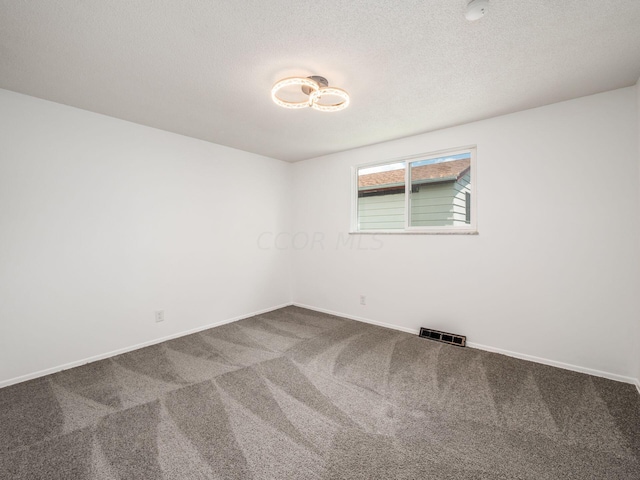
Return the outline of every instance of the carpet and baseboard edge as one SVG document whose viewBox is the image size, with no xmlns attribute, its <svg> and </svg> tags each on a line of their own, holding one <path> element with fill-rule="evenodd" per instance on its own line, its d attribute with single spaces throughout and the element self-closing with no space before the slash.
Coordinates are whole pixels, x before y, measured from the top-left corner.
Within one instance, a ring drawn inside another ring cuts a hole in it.
<svg viewBox="0 0 640 480">
<path fill-rule="evenodd" d="M 291 303 L 283 304 L 252 312 L 191 329 L 148 341 L 125 347 L 79 360 L 23 375 L 6 380 L 0 381 L 0 388 L 23 382 L 65 370 L 101 360 L 166 341 L 192 334 L 215 327 L 220 326 L 257 315 L 265 313 L 292 305 Z"/>
<path fill-rule="evenodd" d="M 68 369 L 83 365 L 177 338 L 265 313 L 292 305 L 327 314 L 339 316 L 350 319 L 412 334 L 418 334 L 419 330 L 378 321 L 321 308 L 296 302 L 292 302 L 271 307 L 209 324 L 167 336 L 82 359 L 6 380 L 0 382 L 0 388 L 30 380 Z M 634 385 L 640 395 L 640 379 L 633 378 L 589 368 L 543 358 L 490 346 L 479 344 L 472 342 L 467 342 L 468 347 L 506 355 L 512 357 L 600 377 Z"/>
<path fill-rule="evenodd" d="M 467 342 L 468 347 L 500 354 L 533 362 L 591 375 L 625 383 L 635 385 L 640 395 L 640 379 L 589 368 L 543 358 L 490 346 L 479 344 L 472 342 Z M 418 334 L 420 330 L 406 327 L 402 327 L 361 317 L 333 311 L 300 303 L 294 302 L 293 305 L 299 307 L 324 313 L 343 317 L 358 321 L 388 328 L 414 334 Z"/>
</svg>

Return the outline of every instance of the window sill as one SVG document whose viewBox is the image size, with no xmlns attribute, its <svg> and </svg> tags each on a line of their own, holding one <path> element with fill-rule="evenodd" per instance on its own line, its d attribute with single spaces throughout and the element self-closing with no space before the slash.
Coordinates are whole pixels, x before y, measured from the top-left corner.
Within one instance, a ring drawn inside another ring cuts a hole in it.
<svg viewBox="0 0 640 480">
<path fill-rule="evenodd" d="M 369 230 L 365 231 L 350 231 L 349 235 L 477 235 L 480 233 L 476 230 L 432 230 L 428 231 L 420 230 L 403 230 L 399 231 L 395 230 Z"/>
</svg>

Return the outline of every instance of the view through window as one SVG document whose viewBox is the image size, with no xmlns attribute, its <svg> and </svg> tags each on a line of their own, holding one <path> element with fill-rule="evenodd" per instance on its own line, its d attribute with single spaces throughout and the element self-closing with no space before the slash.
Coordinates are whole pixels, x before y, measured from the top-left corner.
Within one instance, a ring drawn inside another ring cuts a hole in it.
<svg viewBox="0 0 640 480">
<path fill-rule="evenodd" d="M 357 168 L 357 231 L 416 231 L 457 230 L 468 231 L 474 229 L 475 221 L 473 217 L 472 165 L 474 161 L 475 149 L 468 149 L 437 155 L 426 155 L 413 159 Z"/>
</svg>

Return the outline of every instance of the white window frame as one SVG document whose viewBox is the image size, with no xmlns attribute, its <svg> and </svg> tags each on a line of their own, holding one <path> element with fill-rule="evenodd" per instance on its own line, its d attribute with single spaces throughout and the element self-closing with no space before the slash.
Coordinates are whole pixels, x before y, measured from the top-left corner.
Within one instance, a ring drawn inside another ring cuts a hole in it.
<svg viewBox="0 0 640 480">
<path fill-rule="evenodd" d="M 468 146 L 408 156 L 377 162 L 356 165 L 351 167 L 352 180 L 351 185 L 351 217 L 350 234 L 465 234 L 478 234 L 477 224 L 477 200 L 478 196 L 477 183 L 477 145 Z M 410 166 L 412 162 L 437 158 L 455 154 L 470 153 L 471 193 L 471 223 L 457 226 L 410 226 L 410 193 L 411 189 Z M 393 163 L 405 163 L 405 222 L 404 229 L 358 230 L 358 169 L 385 165 Z"/>
</svg>

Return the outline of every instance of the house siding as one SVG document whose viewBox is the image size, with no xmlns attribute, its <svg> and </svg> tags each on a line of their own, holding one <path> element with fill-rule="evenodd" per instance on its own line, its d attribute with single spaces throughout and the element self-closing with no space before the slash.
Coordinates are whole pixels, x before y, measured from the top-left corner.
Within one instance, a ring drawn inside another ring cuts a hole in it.
<svg viewBox="0 0 640 480">
<path fill-rule="evenodd" d="M 358 214 L 359 230 L 375 230 L 398 229 L 403 229 L 404 225 L 405 193 L 400 194 L 373 196 L 358 198 Z"/>
<path fill-rule="evenodd" d="M 470 193 L 470 176 L 468 172 L 457 181 L 442 182 L 420 185 L 419 191 L 411 194 L 410 200 L 411 204 L 411 226 L 443 226 L 466 225 L 466 193 Z M 404 229 L 404 215 L 405 193 L 400 194 L 364 197 L 358 198 L 358 218 L 360 230 Z"/>
</svg>

